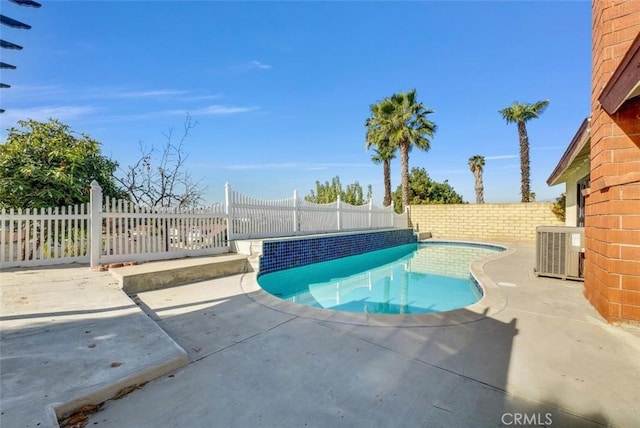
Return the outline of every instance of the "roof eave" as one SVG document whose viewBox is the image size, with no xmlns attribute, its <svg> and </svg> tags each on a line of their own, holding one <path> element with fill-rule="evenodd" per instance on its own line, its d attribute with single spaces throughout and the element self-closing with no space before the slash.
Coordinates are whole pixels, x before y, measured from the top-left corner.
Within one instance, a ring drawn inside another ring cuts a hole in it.
<svg viewBox="0 0 640 428">
<path fill-rule="evenodd" d="M 571 166 L 581 151 L 590 139 L 590 125 L 589 127 L 590 120 L 589 118 L 585 118 L 573 138 L 568 147 L 547 180 L 547 185 L 552 186 L 562 183 L 562 176 Z"/>
<path fill-rule="evenodd" d="M 617 112 L 626 101 L 640 95 L 640 32 L 634 40 L 617 68 L 603 89 L 598 99 L 601 105 L 607 113 L 611 115 Z"/>
</svg>

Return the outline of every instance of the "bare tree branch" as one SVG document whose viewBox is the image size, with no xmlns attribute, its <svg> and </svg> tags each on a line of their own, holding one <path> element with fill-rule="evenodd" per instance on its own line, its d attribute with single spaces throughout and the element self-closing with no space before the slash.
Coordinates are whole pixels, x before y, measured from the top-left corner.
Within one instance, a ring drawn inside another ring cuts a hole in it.
<svg viewBox="0 0 640 428">
<path fill-rule="evenodd" d="M 202 186 L 202 180 L 194 181 L 188 168 L 187 163 L 188 155 L 185 149 L 186 142 L 190 135 L 191 131 L 198 124 L 187 114 L 183 127 L 183 132 L 179 140 L 175 143 L 173 128 L 162 134 L 166 140 L 160 152 L 153 146 L 147 148 L 140 142 L 139 146 L 140 156 L 138 160 L 124 169 L 120 168 L 121 175 L 115 179 L 130 195 L 132 201 L 139 205 L 158 207 L 178 207 L 195 206 L 203 199 L 203 195 L 206 188 Z"/>
</svg>

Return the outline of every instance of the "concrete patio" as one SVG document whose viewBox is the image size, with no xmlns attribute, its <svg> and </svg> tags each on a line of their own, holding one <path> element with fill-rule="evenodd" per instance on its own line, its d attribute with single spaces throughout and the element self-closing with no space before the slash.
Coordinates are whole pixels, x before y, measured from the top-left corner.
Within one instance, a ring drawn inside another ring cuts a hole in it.
<svg viewBox="0 0 640 428">
<path fill-rule="evenodd" d="M 1 427 L 55 426 L 54 408 L 60 415 L 89 402 L 102 401 L 128 385 L 137 385 L 158 377 L 118 399 L 107 401 L 97 413 L 88 416 L 87 426 L 111 427 L 310 426 L 451 427 L 520 426 L 637 426 L 640 416 L 640 328 L 608 326 L 582 296 L 582 283 L 534 277 L 534 249 L 532 245 L 506 244 L 514 251 L 476 266 L 502 296 L 502 306 L 489 308 L 485 316 L 464 313 L 436 322 L 399 327 L 397 320 L 361 322 L 363 317 L 332 317 L 329 311 L 317 312 L 278 303 L 256 290 L 250 273 L 137 294 L 134 305 L 107 273 L 91 273 L 87 267 L 78 267 L 2 272 Z"/>
</svg>

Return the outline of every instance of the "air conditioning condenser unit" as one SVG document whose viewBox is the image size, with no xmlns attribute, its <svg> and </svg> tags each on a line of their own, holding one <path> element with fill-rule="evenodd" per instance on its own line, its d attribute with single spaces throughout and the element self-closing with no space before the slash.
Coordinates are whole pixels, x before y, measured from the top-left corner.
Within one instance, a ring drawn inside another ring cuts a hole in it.
<svg viewBox="0 0 640 428">
<path fill-rule="evenodd" d="M 536 275 L 554 277 L 565 279 L 572 279 L 583 280 L 584 229 L 583 227 L 547 226 L 538 226 L 536 229 Z"/>
</svg>

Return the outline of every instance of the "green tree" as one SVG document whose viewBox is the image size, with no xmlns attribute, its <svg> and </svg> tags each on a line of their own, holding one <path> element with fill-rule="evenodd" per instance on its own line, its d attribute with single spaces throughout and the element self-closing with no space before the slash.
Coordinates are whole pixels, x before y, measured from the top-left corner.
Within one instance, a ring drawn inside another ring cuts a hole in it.
<svg viewBox="0 0 640 428">
<path fill-rule="evenodd" d="M 339 194 L 341 202 L 345 202 L 351 205 L 362 205 L 372 198 L 372 186 L 368 185 L 366 197 L 365 199 L 362 187 L 357 181 L 348 185 L 344 191 L 338 175 L 331 179 L 331 182 L 327 181 L 324 184 L 316 180 L 316 190 L 310 190 L 310 193 L 304 197 L 305 201 L 321 204 L 331 203 L 336 201 Z"/>
<path fill-rule="evenodd" d="M 383 205 L 388 207 L 391 203 L 391 170 L 390 168 L 391 160 L 395 158 L 396 148 L 391 146 L 388 138 L 381 132 L 379 124 L 380 112 L 380 104 L 375 104 L 370 107 L 372 115 L 372 118 L 367 119 L 365 123 L 367 129 L 365 146 L 367 150 L 374 146 L 374 154 L 371 159 L 374 163 L 383 165 L 384 192 Z"/>
<path fill-rule="evenodd" d="M 430 204 L 458 204 L 463 203 L 463 199 L 446 180 L 442 184 L 431 179 L 424 168 L 416 167 L 412 168 L 408 178 L 409 184 L 409 205 Z M 400 213 L 404 211 L 402 188 L 400 185 L 392 195 L 396 212 Z"/>
<path fill-rule="evenodd" d="M 91 181 L 96 180 L 102 188 L 104 195 L 119 198 L 126 196 L 117 186 L 113 176 L 118 164 L 101 154 L 99 143 L 87 135 L 74 132 L 66 125 L 50 118 L 49 122 L 39 122 L 34 120 L 18 121 L 19 128 L 12 126 L 4 143 L 0 145 L 0 206 L 6 208 L 37 208 L 63 206 L 89 202 Z"/>
<path fill-rule="evenodd" d="M 559 197 L 558 196 L 552 206 L 552 212 L 560 221 L 565 222 L 566 218 L 566 194 L 562 193 Z"/>
<path fill-rule="evenodd" d="M 483 175 L 483 168 L 485 164 L 485 157 L 478 155 L 476 155 L 469 158 L 468 162 L 470 169 L 474 176 L 475 183 L 474 187 L 476 194 L 476 203 L 480 204 L 484 203 L 484 199 L 483 192 L 484 191 L 482 173 Z"/>
<path fill-rule="evenodd" d="M 434 112 L 424 106 L 425 105 L 417 101 L 416 89 L 406 92 L 398 93 L 386 98 L 370 109 L 374 113 L 369 121 L 369 127 L 375 129 L 377 141 L 388 140 L 389 146 L 400 149 L 402 198 L 403 206 L 407 206 L 409 202 L 409 153 L 411 149 L 416 148 L 426 151 L 430 149 L 431 142 L 429 138 L 433 138 L 437 126 L 426 117 Z"/>
<path fill-rule="evenodd" d="M 517 124 L 519 138 L 521 169 L 521 202 L 529 202 L 531 197 L 530 184 L 530 171 L 529 144 L 526 126 L 526 122 L 539 117 L 545 110 L 549 104 L 549 100 L 543 100 L 531 104 L 514 102 L 512 105 L 499 111 L 508 124 L 513 123 Z"/>
</svg>

